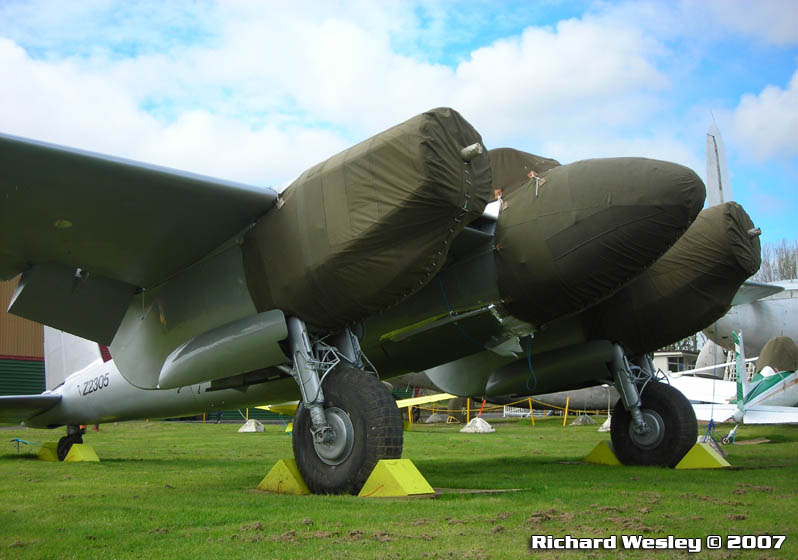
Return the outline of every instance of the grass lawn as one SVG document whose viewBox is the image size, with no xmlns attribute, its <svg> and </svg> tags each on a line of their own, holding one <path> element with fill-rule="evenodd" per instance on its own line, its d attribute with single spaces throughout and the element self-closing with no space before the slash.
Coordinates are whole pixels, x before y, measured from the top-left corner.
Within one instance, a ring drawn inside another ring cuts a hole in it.
<svg viewBox="0 0 798 560">
<path fill-rule="evenodd" d="M 578 462 L 607 434 L 597 433 L 597 426 L 561 426 L 561 419 L 550 418 L 531 426 L 529 420 L 494 423 L 494 434 L 459 434 L 458 427 L 417 425 L 405 435 L 404 457 L 411 459 L 434 487 L 522 490 L 490 495 L 445 495 L 435 499 L 366 499 L 349 496 L 291 496 L 260 493 L 254 489 L 277 459 L 292 457 L 290 437 L 278 426 L 268 426 L 264 434 L 237 434 L 237 425 L 132 422 L 101 426 L 100 433 L 89 432 L 85 438 L 101 458 L 100 464 L 39 462 L 28 447 L 19 451 L 8 441 L 16 437 L 35 442 L 55 441 L 64 430 L 0 429 L 0 558 L 454 558 L 529 558 L 529 536 L 540 535 L 606 538 L 614 534 L 703 538 L 709 535 L 787 535 L 780 551 L 702 550 L 700 558 L 798 558 L 798 426 L 744 426 L 739 438 L 768 437 L 771 444 L 726 446 L 734 470 L 680 471 L 649 467 L 603 467 Z M 670 558 L 675 552 L 623 550 L 618 537 L 619 549 L 545 553 L 545 557 L 591 557 Z"/>
</svg>

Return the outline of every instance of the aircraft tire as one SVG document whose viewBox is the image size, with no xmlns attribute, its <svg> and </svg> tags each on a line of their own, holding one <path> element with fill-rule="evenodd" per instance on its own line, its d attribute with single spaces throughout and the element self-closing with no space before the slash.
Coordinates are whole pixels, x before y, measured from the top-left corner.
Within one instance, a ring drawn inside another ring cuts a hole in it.
<svg viewBox="0 0 798 560">
<path fill-rule="evenodd" d="M 336 441 L 343 435 L 352 438 L 344 444 L 339 444 L 340 454 L 323 449 L 321 455 L 313 440 L 310 415 L 301 402 L 295 414 L 293 433 L 293 451 L 298 468 L 309 489 L 315 494 L 357 494 L 380 459 L 400 459 L 403 445 L 403 426 L 400 412 L 390 391 L 372 375 L 356 368 L 342 368 L 328 375 L 323 385 L 325 412 L 331 425 L 338 427 Z M 349 436 L 339 433 L 344 430 L 349 430 Z"/>
<path fill-rule="evenodd" d="M 82 434 L 72 434 L 60 438 L 57 445 L 57 455 L 59 461 L 64 461 L 71 448 L 73 444 L 77 443 L 79 444 L 83 443 Z"/>
<path fill-rule="evenodd" d="M 611 425 L 611 439 L 616 456 L 625 465 L 657 465 L 673 467 L 679 462 L 695 443 L 697 431 L 697 422 L 693 408 L 681 392 L 665 383 L 651 381 L 645 388 L 642 395 L 642 411 L 646 421 L 656 423 L 658 432 L 641 438 L 632 431 L 631 414 L 625 409 L 621 400 L 615 404 Z"/>
</svg>

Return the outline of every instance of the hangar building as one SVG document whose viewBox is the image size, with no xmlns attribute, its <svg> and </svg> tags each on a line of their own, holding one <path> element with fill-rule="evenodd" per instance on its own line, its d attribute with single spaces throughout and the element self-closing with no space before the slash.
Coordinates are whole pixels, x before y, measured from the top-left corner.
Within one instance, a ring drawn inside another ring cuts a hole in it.
<svg viewBox="0 0 798 560">
<path fill-rule="evenodd" d="M 36 394 L 45 390 L 43 328 L 40 324 L 8 314 L 6 311 L 17 284 L 18 278 L 7 282 L 0 282 L 0 395 L 19 394 Z"/>
</svg>

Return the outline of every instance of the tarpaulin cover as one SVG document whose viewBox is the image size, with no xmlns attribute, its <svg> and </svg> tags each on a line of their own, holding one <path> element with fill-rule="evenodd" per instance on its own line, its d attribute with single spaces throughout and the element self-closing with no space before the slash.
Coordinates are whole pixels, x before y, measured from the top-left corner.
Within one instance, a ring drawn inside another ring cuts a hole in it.
<svg viewBox="0 0 798 560">
<path fill-rule="evenodd" d="M 628 286 L 586 314 L 584 321 L 586 335 L 590 338 L 602 338 L 621 343 L 631 355 L 650 352 L 686 337 L 711 324 L 727 312 L 733 298 L 742 282 L 760 267 L 760 240 L 747 234 L 753 225 L 745 210 L 733 201 L 704 210 L 686 232 L 670 250 L 649 269 Z"/>
<path fill-rule="evenodd" d="M 558 161 L 510 148 L 497 148 L 489 151 L 493 180 L 494 191 L 501 191 L 504 196 L 529 182 L 531 172 L 541 175 L 552 168 L 561 165 Z"/>
<path fill-rule="evenodd" d="M 513 315 L 535 324 L 541 324 L 562 316 L 579 312 L 610 296 L 646 269 L 678 239 L 700 211 L 705 195 L 704 184 L 693 171 L 677 164 L 641 158 L 615 158 L 588 160 L 555 167 L 504 196 L 495 236 L 496 256 L 500 291 Z"/>
<path fill-rule="evenodd" d="M 787 371 L 794 371 L 798 370 L 798 346 L 790 337 L 778 336 L 769 340 L 763 348 L 756 363 L 756 372 L 760 372 L 764 367 L 769 366 L 776 372 Z"/>
<path fill-rule="evenodd" d="M 248 283 L 258 311 L 275 308 L 300 317 L 315 327 L 330 328 L 341 326 L 388 308 L 424 286 L 443 266 L 451 240 L 471 221 L 481 215 L 491 195 L 491 172 L 487 152 L 467 163 L 462 160 L 461 149 L 482 140 L 477 131 L 454 110 L 440 107 L 422 114 L 373 137 L 307 170 L 282 193 L 282 203 L 269 212 L 246 237 L 244 249 Z"/>
</svg>

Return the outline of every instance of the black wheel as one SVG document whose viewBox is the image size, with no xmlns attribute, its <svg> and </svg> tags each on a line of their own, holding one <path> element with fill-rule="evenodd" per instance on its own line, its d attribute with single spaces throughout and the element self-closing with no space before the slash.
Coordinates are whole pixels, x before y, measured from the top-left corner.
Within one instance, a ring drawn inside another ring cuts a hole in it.
<svg viewBox="0 0 798 560">
<path fill-rule="evenodd" d="M 622 463 L 630 465 L 659 465 L 673 467 L 678 463 L 696 442 L 697 430 L 697 423 L 694 411 L 688 400 L 681 392 L 667 384 L 652 381 L 645 388 L 642 395 L 642 411 L 644 419 L 650 430 L 643 434 L 638 434 L 633 427 L 630 414 L 619 399 L 615 406 L 611 424 L 611 438 L 615 454 Z"/>
<path fill-rule="evenodd" d="M 59 461 L 63 461 L 69 452 L 73 444 L 83 444 L 82 434 L 77 433 L 75 434 L 67 435 L 59 439 L 57 446 L 57 455 Z"/>
<path fill-rule="evenodd" d="M 298 468 L 309 489 L 316 494 L 358 493 L 380 459 L 400 459 L 403 445 L 403 426 L 401 416 L 391 392 L 372 375 L 354 368 L 342 368 L 328 375 L 323 386 L 325 414 L 328 422 L 335 431 L 335 439 L 330 443 L 315 443 L 311 429 L 312 424 L 309 413 L 301 403 L 295 414 L 293 432 L 293 449 Z"/>
</svg>

